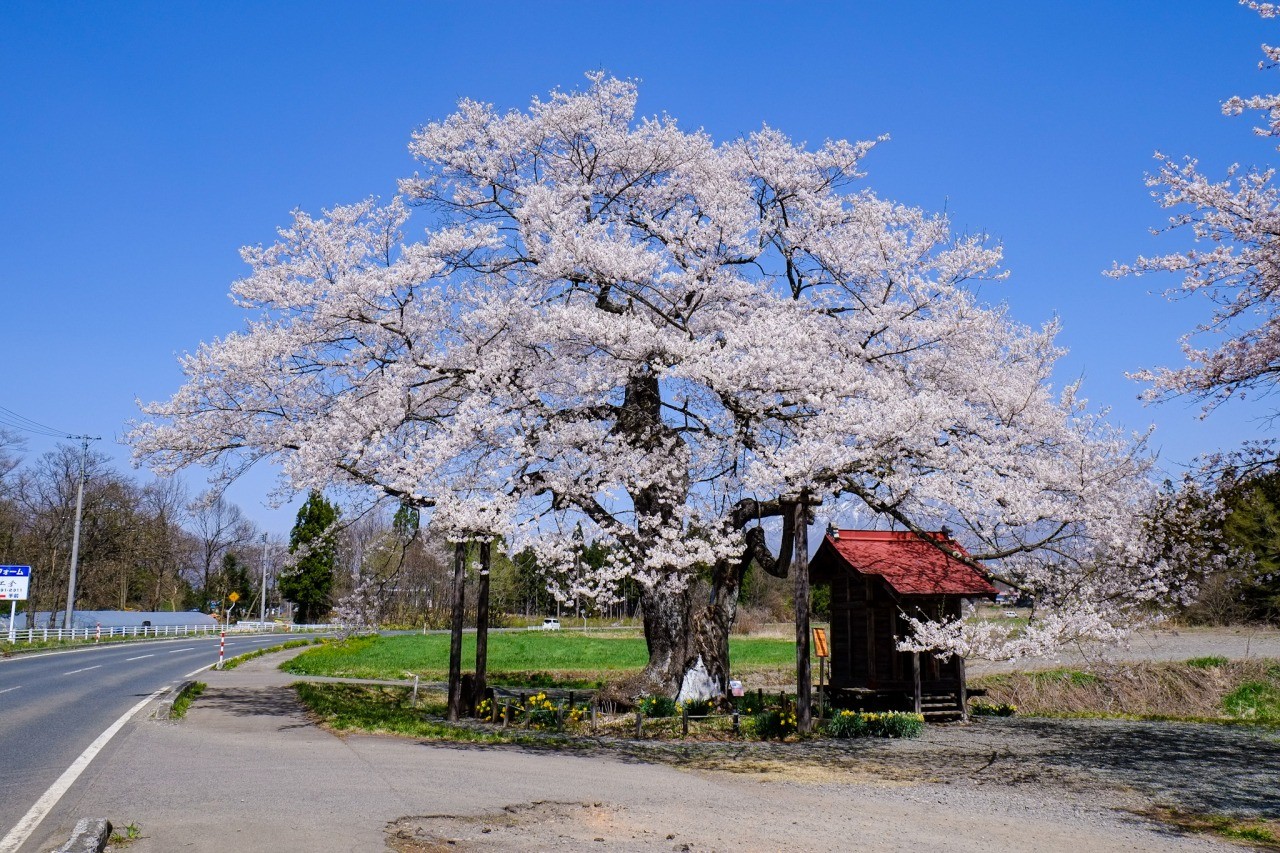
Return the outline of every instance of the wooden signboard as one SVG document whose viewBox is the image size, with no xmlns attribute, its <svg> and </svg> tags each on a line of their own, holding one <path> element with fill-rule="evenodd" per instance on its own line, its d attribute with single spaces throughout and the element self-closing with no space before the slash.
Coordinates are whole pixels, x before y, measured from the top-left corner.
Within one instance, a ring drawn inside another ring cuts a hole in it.
<svg viewBox="0 0 1280 853">
<path fill-rule="evenodd" d="M 829 657 L 829 650 L 826 631 L 822 628 L 813 628 L 815 653 L 818 658 L 825 658 Z"/>
</svg>

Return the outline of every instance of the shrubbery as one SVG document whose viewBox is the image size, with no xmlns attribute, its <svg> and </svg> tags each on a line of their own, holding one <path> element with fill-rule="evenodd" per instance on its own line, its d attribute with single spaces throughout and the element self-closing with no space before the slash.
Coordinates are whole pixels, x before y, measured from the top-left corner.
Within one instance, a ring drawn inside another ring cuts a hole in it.
<svg viewBox="0 0 1280 853">
<path fill-rule="evenodd" d="M 1005 717 L 1013 716 L 1016 712 L 1016 706 L 1009 703 L 990 703 L 981 701 L 977 701 L 972 704 L 970 708 L 970 713 L 975 716 L 982 716 Z"/>
<path fill-rule="evenodd" d="M 909 738 L 919 736 L 924 731 L 924 719 L 922 714 L 899 712 L 889 712 L 879 713 L 844 710 L 839 712 L 827 722 L 826 731 L 829 736 L 842 738 L 867 737 Z"/>
<path fill-rule="evenodd" d="M 645 717 L 656 718 L 675 716 L 677 709 L 674 699 L 664 695 L 644 696 L 638 703 L 638 707 Z"/>
<path fill-rule="evenodd" d="M 756 714 L 753 718 L 753 730 L 757 738 L 764 740 L 775 738 L 782 739 L 797 732 L 797 720 L 794 708 L 787 708 L 782 710 L 767 710 Z"/>
</svg>

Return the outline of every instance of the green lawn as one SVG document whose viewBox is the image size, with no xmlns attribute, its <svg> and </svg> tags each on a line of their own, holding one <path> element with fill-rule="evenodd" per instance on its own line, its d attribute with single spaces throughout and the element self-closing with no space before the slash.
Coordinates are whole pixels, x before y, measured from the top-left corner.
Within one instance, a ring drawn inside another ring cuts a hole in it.
<svg viewBox="0 0 1280 853">
<path fill-rule="evenodd" d="M 574 681 L 586 684 L 643 668 L 648 657 L 644 639 L 633 633 L 598 633 L 515 631 L 490 634 L 488 664 L 490 681 L 538 685 Z M 327 643 L 295 657 L 282 666 L 289 673 L 367 678 L 405 679 L 406 673 L 422 676 L 426 680 L 443 680 L 447 675 L 449 636 L 442 634 L 358 638 L 341 643 Z M 795 644 L 793 640 L 765 637 L 732 637 L 730 651 L 735 673 L 795 667 Z M 475 634 L 464 635 L 463 650 L 464 671 L 474 668 Z"/>
</svg>

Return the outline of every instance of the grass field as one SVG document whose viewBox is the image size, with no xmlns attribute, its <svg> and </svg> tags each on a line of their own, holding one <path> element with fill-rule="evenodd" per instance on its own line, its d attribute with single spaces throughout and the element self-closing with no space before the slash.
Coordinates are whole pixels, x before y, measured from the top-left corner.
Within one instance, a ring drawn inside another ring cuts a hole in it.
<svg viewBox="0 0 1280 853">
<path fill-rule="evenodd" d="M 488 664 L 490 683 L 536 686 L 555 684 L 566 686 L 593 686 L 599 681 L 642 669 L 648 657 L 644 639 L 633 632 L 599 633 L 515 631 L 490 634 Z M 328 643 L 303 653 L 282 665 L 286 671 L 301 674 L 370 678 L 403 679 L 408 673 L 429 680 L 443 680 L 447 675 L 449 636 L 442 634 L 355 638 L 341 643 Z M 729 647 L 735 673 L 744 675 L 790 669 L 794 680 L 795 642 L 773 637 L 733 637 Z M 463 650 L 464 669 L 474 668 L 475 634 L 464 635 Z"/>
</svg>

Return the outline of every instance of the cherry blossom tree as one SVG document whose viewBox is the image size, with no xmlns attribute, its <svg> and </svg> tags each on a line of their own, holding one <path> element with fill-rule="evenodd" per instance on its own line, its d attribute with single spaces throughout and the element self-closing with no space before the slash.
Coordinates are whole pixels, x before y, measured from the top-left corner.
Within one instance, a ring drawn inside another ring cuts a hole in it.
<svg viewBox="0 0 1280 853">
<path fill-rule="evenodd" d="M 1189 234 L 1193 244 L 1184 251 L 1136 259 L 1132 264 L 1116 265 L 1108 274 L 1118 277 L 1170 272 L 1181 277 L 1180 283 L 1165 292 L 1167 299 L 1206 298 L 1213 306 L 1208 318 L 1181 339 L 1187 363 L 1182 366 L 1141 370 L 1132 375 L 1150 384 L 1146 396 L 1152 402 L 1185 395 L 1204 401 L 1206 413 L 1229 398 L 1273 391 L 1280 369 L 1280 198 L 1274 185 L 1275 168 L 1230 166 L 1220 181 L 1205 175 L 1195 158 L 1176 159 L 1157 152 L 1158 170 L 1146 179 L 1159 206 L 1172 211 L 1164 231 Z M 1280 94 L 1230 97 L 1222 106 L 1223 114 L 1235 116 L 1251 110 L 1263 113 L 1264 123 L 1254 128 L 1256 136 L 1280 138 Z M 1254 469 L 1275 463 L 1277 456 L 1270 444 L 1248 446 L 1232 463 Z M 1280 61 L 1280 49 L 1264 44 L 1262 68 L 1275 68 Z M 1244 2 L 1266 19 L 1278 17 L 1275 5 Z"/>
<path fill-rule="evenodd" d="M 531 545 L 566 597 L 610 600 L 624 579 L 639 583 L 649 662 L 634 690 L 675 694 L 694 672 L 721 690 L 728 673 L 728 640 L 743 574 L 753 560 L 777 575 L 788 573 L 793 539 L 821 513 L 926 532 L 947 523 L 994 576 L 1038 596 L 1037 625 L 1016 651 L 1041 651 L 1067 640 L 1112 635 L 1171 585 L 1139 531 L 1150 493 L 1141 440 L 1113 430 L 1079 398 L 1076 386 L 1053 390 L 1054 325 L 1032 331 L 978 299 L 969 282 L 1001 277 L 999 249 L 980 235 L 954 235 L 946 218 L 884 200 L 862 186 L 861 161 L 876 143 L 828 142 L 810 150 L 768 127 L 727 144 L 683 129 L 670 116 L 637 117 L 635 85 L 594 73 L 584 92 L 557 92 L 515 112 L 464 99 L 454 114 L 415 132 L 410 148 L 422 171 L 402 181 L 396 200 L 336 208 L 317 220 L 298 212 L 275 246 L 244 251 L 254 271 L 232 291 L 257 316 L 246 331 L 206 345 L 183 361 L 188 380 L 171 401 L 150 405 L 133 435 L 140 456 L 163 469 L 194 463 L 224 463 L 229 476 L 263 458 L 279 460 L 288 489 L 316 488 L 336 482 L 369 489 L 432 513 L 432 524 L 455 535 L 500 534 L 516 548 Z M 1007 648 L 1013 638 L 975 637 L 968 626 L 919 624 L 920 641 L 939 653 Z M 584 565 L 581 536 L 606 548 L 604 566 Z M 410 216 L 422 217 L 422 237 L 404 240 Z"/>
</svg>

